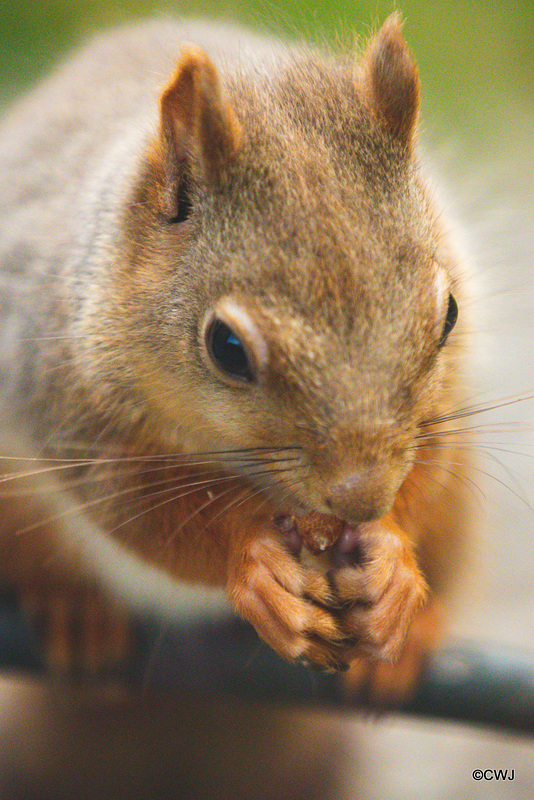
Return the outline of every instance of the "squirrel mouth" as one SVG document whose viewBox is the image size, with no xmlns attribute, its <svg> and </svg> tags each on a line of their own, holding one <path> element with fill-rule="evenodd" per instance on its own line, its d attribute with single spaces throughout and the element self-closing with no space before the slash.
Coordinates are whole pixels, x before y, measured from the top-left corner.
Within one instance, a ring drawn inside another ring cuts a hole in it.
<svg viewBox="0 0 534 800">
<path fill-rule="evenodd" d="M 346 556 L 357 549 L 361 534 L 359 526 L 350 525 L 345 521 L 331 515 L 327 515 L 316 512 L 312 512 L 297 517 L 290 514 L 282 514 L 274 518 L 274 522 L 284 537 L 285 543 L 288 548 L 295 556 L 299 555 L 304 544 L 311 553 L 316 555 L 330 549 L 338 556 Z"/>
</svg>

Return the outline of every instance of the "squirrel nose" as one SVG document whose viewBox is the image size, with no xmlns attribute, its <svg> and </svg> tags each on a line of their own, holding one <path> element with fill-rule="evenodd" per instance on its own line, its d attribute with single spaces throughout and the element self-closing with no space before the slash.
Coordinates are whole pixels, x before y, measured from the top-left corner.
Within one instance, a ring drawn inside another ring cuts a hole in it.
<svg viewBox="0 0 534 800">
<path fill-rule="evenodd" d="M 386 476 L 376 469 L 355 471 L 344 476 L 342 480 L 331 487 L 326 498 L 326 505 L 334 515 L 354 524 L 378 518 L 388 511 L 392 501 L 390 483 Z"/>
</svg>

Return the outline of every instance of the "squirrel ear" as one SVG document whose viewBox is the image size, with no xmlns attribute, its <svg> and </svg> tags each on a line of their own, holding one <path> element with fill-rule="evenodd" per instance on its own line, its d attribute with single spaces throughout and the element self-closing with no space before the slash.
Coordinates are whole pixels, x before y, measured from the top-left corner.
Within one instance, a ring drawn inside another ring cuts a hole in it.
<svg viewBox="0 0 534 800">
<path fill-rule="evenodd" d="M 402 23 L 398 14 L 394 13 L 388 17 L 377 34 L 371 40 L 368 46 L 361 65 L 361 88 L 364 101 L 390 133 L 409 149 L 412 145 L 417 125 L 420 102 L 420 83 L 417 65 L 402 35 Z"/>
<path fill-rule="evenodd" d="M 226 162 L 233 157 L 239 148 L 241 139 L 241 127 L 232 108 L 225 97 L 216 68 L 203 50 L 195 45 L 187 44 L 183 49 L 175 72 L 162 91 L 160 98 L 160 137 L 163 145 L 165 161 L 166 204 L 170 217 L 175 215 L 185 168 L 199 170 L 201 180 L 216 180 L 217 175 Z"/>
</svg>

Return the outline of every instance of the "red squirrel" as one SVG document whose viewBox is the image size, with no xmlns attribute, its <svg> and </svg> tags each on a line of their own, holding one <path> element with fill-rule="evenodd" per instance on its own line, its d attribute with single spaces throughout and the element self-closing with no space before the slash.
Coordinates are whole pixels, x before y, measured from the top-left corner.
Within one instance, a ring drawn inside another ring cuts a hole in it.
<svg viewBox="0 0 534 800">
<path fill-rule="evenodd" d="M 5 411 L 4 476 L 0 498 L 4 583 L 27 587 L 119 582 L 105 566 L 108 551 L 164 586 L 194 584 L 223 588 L 233 608 L 284 658 L 351 672 L 391 691 L 411 685 L 422 658 L 439 634 L 438 604 L 459 571 L 469 538 L 468 504 L 463 485 L 470 459 L 468 447 L 457 447 L 450 415 L 462 404 L 468 324 L 463 313 L 465 264 L 429 191 L 416 147 L 421 87 L 416 63 L 404 40 L 398 15 L 390 16 L 360 56 L 335 56 L 251 38 L 248 48 L 210 25 L 192 25 L 197 44 L 184 44 L 181 23 L 154 23 L 101 37 L 10 111 L 1 128 L 0 160 L 4 177 L 1 253 L 2 395 Z M 171 50 L 178 55 L 177 67 L 154 98 Z"/>
</svg>

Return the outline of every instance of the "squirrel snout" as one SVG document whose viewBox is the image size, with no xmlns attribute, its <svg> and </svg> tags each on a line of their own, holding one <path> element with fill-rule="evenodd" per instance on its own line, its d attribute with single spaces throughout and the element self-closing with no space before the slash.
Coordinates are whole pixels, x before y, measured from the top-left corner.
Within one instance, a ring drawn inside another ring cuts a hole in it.
<svg viewBox="0 0 534 800">
<path fill-rule="evenodd" d="M 389 509 L 394 499 L 395 489 L 392 484 L 391 476 L 377 469 L 363 469 L 345 475 L 342 480 L 331 486 L 325 499 L 326 505 L 333 515 L 353 524 L 373 520 L 385 514 Z"/>
</svg>

